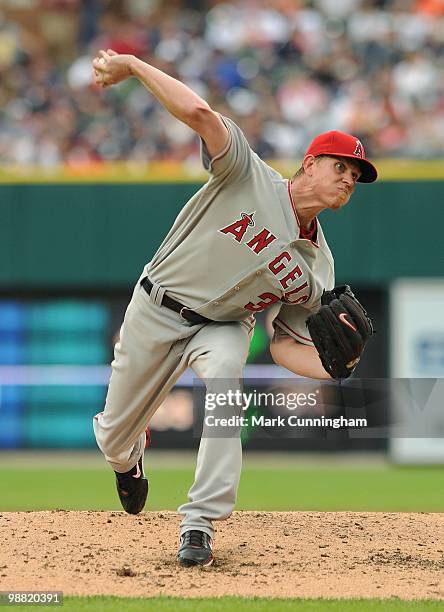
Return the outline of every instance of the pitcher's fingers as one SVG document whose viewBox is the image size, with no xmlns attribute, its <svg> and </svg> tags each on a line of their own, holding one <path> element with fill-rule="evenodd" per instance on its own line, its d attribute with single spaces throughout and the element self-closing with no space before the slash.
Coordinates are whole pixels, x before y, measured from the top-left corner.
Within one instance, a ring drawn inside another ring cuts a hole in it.
<svg viewBox="0 0 444 612">
<path fill-rule="evenodd" d="M 99 71 L 103 69 L 105 64 L 105 62 L 104 58 L 100 57 L 101 58 L 97 57 L 93 60 L 92 64 L 94 69 Z"/>
<path fill-rule="evenodd" d="M 109 57 L 108 53 L 103 50 L 100 50 L 99 52 L 99 56 L 105 60 L 105 61 L 109 59 L 110 55 Z"/>
<path fill-rule="evenodd" d="M 112 49 L 107 49 L 107 52 L 109 56 L 113 56 L 118 55 L 118 53 Z"/>
</svg>

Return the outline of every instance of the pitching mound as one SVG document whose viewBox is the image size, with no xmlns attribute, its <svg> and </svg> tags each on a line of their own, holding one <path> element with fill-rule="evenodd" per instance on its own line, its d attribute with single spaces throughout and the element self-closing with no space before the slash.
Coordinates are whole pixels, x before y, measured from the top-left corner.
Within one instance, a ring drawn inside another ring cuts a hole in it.
<svg viewBox="0 0 444 612">
<path fill-rule="evenodd" d="M 179 516 L 170 512 L 146 512 L 134 517 L 120 512 L 52 512 L 4 513 L 0 515 L 0 581 L 2 590 L 60 590 L 69 595 L 106 594 L 124 596 L 154 596 L 159 594 L 192 597 L 233 595 L 287 597 L 397 597 L 406 599 L 427 598 L 444 599 L 444 514 L 339 513 L 237 512 L 227 521 L 218 524 L 215 546 L 216 565 L 208 569 L 179 567 L 175 560 L 178 538 Z"/>
</svg>

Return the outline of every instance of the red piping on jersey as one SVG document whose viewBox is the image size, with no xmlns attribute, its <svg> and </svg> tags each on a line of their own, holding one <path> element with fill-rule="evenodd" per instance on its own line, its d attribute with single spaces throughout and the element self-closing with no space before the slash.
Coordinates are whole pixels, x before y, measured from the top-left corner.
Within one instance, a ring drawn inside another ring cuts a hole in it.
<svg viewBox="0 0 444 612">
<path fill-rule="evenodd" d="M 296 332 L 292 329 L 286 324 L 277 317 L 275 321 L 279 321 L 280 325 L 285 328 L 293 334 L 299 338 L 300 338 L 313 344 L 313 340 L 312 342 L 311 338 L 307 338 Z"/>
<path fill-rule="evenodd" d="M 318 229 L 317 226 L 317 217 L 314 218 L 315 225 L 313 229 L 307 232 L 301 227 L 296 208 L 292 195 L 291 190 L 291 183 L 289 179 L 287 179 L 287 185 L 289 197 L 291 204 L 299 229 L 299 233 L 301 238 L 309 240 L 315 246 L 319 249 L 319 245 L 311 238 L 316 234 Z"/>
<path fill-rule="evenodd" d="M 300 227 L 300 222 L 297 213 L 296 209 L 291 192 L 291 183 L 289 179 L 287 179 L 288 192 L 290 201 L 293 209 L 294 214 L 296 218 L 299 229 Z"/>
</svg>

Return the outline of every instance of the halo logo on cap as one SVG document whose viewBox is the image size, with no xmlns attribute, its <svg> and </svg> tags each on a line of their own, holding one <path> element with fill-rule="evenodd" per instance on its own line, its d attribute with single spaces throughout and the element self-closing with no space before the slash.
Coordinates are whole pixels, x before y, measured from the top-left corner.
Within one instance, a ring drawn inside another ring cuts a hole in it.
<svg viewBox="0 0 444 612">
<path fill-rule="evenodd" d="M 363 151 L 363 147 L 361 142 L 359 141 L 361 140 L 356 140 L 356 146 L 354 151 L 354 155 L 355 155 L 362 158 L 364 157 Z"/>
</svg>

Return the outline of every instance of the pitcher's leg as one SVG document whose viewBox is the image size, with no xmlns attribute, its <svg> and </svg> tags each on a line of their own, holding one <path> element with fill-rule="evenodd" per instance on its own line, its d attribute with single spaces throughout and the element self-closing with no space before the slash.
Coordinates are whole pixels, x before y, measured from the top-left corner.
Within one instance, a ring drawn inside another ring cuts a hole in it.
<svg viewBox="0 0 444 612">
<path fill-rule="evenodd" d="M 178 314 L 150 303 L 147 295 L 142 288 L 136 288 L 126 313 L 119 340 L 115 348 L 115 357 L 112 364 L 112 373 L 108 390 L 104 412 L 95 417 L 93 423 L 97 442 L 105 457 L 115 471 L 123 473 L 135 466 L 143 451 L 145 442 L 145 430 L 151 417 L 164 399 L 184 368 L 180 362 L 180 356 L 174 351 L 174 342 L 187 330 L 182 329 Z"/>
<path fill-rule="evenodd" d="M 230 516 L 235 505 L 242 464 L 242 451 L 240 437 L 232 438 L 203 438 L 200 443 L 194 482 L 188 493 L 188 502 L 179 507 L 178 512 L 184 516 L 180 528 L 180 535 L 189 530 L 195 529 L 206 532 L 212 538 L 215 532 L 211 521 L 225 519 Z"/>
<path fill-rule="evenodd" d="M 179 507 L 179 512 L 185 516 L 181 524 L 181 533 L 195 529 L 203 531 L 212 537 L 214 531 L 212 521 L 227 518 L 234 508 L 241 470 L 242 460 L 242 451 L 239 426 L 228 430 L 220 429 L 216 431 L 205 426 L 199 448 L 194 483 L 188 493 L 188 502 Z M 191 366 L 198 376 L 204 380 L 207 388 L 207 393 L 225 393 L 229 390 L 235 391 L 240 389 L 244 366 L 248 353 L 250 338 L 247 328 L 237 322 L 227 324 L 211 324 L 200 330 L 189 343 L 187 351 Z M 224 409 L 224 416 L 242 416 L 242 405 L 235 405 Z M 221 413 L 215 410 L 215 415 Z"/>
</svg>

